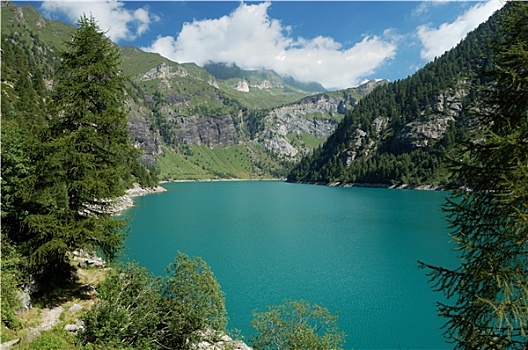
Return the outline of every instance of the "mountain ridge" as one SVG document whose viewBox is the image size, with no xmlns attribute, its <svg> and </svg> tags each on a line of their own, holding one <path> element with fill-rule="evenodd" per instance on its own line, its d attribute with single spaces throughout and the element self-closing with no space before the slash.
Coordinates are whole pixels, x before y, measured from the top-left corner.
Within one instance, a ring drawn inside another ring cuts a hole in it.
<svg viewBox="0 0 528 350">
<path fill-rule="evenodd" d="M 129 128 L 133 145 L 143 152 L 142 160 L 147 166 L 159 166 L 163 179 L 284 177 L 288 168 L 303 154 L 307 153 L 326 138 L 347 110 L 351 110 L 363 94 L 358 87 L 348 93 L 322 92 L 333 99 L 341 99 L 334 104 L 314 103 L 304 98 L 318 95 L 288 84 L 277 73 L 270 71 L 239 71 L 243 78 L 236 81 L 219 79 L 194 63 L 179 64 L 154 53 L 146 53 L 135 47 L 120 46 L 122 73 L 130 78 L 126 88 Z M 47 90 L 51 90 L 58 52 L 75 27 L 60 22 L 46 19 L 34 8 L 29 5 L 19 6 L 4 1 L 2 11 L 2 36 L 13 44 L 20 45 L 24 52 L 34 60 L 43 77 Z M 288 114 L 276 119 L 277 110 L 288 105 Z M 18 83 L 3 81 L 4 86 Z M 236 89 L 239 81 L 243 89 Z M 320 89 L 320 84 L 311 86 Z M 245 80 L 247 88 L 243 86 Z"/>
</svg>

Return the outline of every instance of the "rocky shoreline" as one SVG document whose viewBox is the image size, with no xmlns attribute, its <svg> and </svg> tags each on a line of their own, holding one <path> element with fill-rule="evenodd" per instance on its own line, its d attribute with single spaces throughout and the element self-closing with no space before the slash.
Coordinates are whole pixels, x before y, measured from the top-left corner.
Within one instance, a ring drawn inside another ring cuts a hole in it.
<svg viewBox="0 0 528 350">
<path fill-rule="evenodd" d="M 119 215 L 125 210 L 130 208 L 134 206 L 133 198 L 150 194 L 162 193 L 166 191 L 166 189 L 160 185 L 153 187 L 142 187 L 138 184 L 134 182 L 134 186 L 126 191 L 125 195 L 120 197 L 116 198 L 108 208 L 108 212 L 114 215 Z"/>
<path fill-rule="evenodd" d="M 304 184 L 319 185 L 323 186 L 336 187 L 353 187 L 376 188 L 392 189 L 407 190 L 415 190 L 438 191 L 444 191 L 447 189 L 445 187 L 437 185 L 432 185 L 422 184 L 416 185 L 406 184 L 394 185 L 378 183 L 359 183 L 337 182 L 332 182 L 328 183 L 324 182 L 299 182 L 297 183 Z"/>
</svg>

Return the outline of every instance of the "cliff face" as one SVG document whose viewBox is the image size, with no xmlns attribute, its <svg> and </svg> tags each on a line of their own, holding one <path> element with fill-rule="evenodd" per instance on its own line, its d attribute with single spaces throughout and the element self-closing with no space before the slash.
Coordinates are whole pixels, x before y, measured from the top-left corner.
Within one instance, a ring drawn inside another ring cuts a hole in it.
<svg viewBox="0 0 528 350">
<path fill-rule="evenodd" d="M 174 132 L 177 142 L 184 145 L 205 145 L 211 148 L 216 147 L 222 147 L 234 145 L 239 143 L 239 137 L 232 118 L 230 115 L 204 118 L 197 116 L 189 116 L 191 117 L 179 116 L 168 119 L 173 125 Z"/>
<path fill-rule="evenodd" d="M 444 136 L 450 125 L 455 122 L 463 111 L 463 100 L 468 92 L 463 89 L 449 89 L 444 92 L 439 94 L 435 102 L 431 104 L 431 114 L 427 115 L 422 112 L 420 116 L 415 120 L 404 125 L 401 129 L 397 131 L 395 139 L 401 149 L 410 150 L 426 148 L 433 142 L 441 140 Z"/>
<path fill-rule="evenodd" d="M 297 159 L 301 156 L 311 151 L 333 133 L 338 123 L 348 111 L 352 110 L 358 101 L 375 87 L 386 83 L 386 81 L 370 81 L 358 87 L 340 91 L 309 96 L 296 103 L 283 106 L 271 110 L 263 119 L 265 127 L 263 131 L 258 134 L 257 138 L 267 150 L 282 157 Z"/>
<path fill-rule="evenodd" d="M 195 66 L 194 71 L 187 66 L 164 60 L 164 61 L 132 77 L 138 86 L 142 87 L 144 104 L 153 111 L 149 128 L 154 135 L 149 142 L 143 142 L 146 159 L 152 159 L 163 154 L 157 145 L 159 139 L 170 147 L 171 151 L 178 152 L 181 145 L 187 146 L 204 145 L 210 148 L 247 144 L 268 151 L 250 157 L 257 163 L 262 163 L 264 157 L 294 161 L 324 141 L 334 130 L 339 120 L 354 107 L 358 100 L 376 86 L 385 82 L 370 81 L 358 88 L 307 96 L 294 103 L 289 103 L 269 109 L 266 113 L 262 108 L 247 108 L 250 100 L 257 97 L 259 92 L 277 94 L 277 89 L 284 89 L 286 85 L 273 71 L 243 71 L 239 69 L 220 66 L 210 67 L 216 77 Z M 136 122 L 137 128 L 131 130 L 135 139 L 148 140 L 147 134 L 141 131 L 140 124 Z M 255 110 L 260 110 L 259 116 L 250 123 L 245 122 Z M 126 67 L 138 69 L 133 63 L 127 61 Z M 137 49 L 132 52 L 126 51 L 130 56 L 140 54 Z M 237 96 L 243 96 L 241 101 L 237 100 Z M 227 78 L 220 82 L 218 78 Z M 233 91 L 242 95 L 233 95 Z M 235 71 L 225 71 L 229 68 Z"/>
<path fill-rule="evenodd" d="M 323 94 L 306 98 L 295 104 L 281 107 L 274 109 L 265 116 L 263 121 L 265 126 L 264 130 L 257 135 L 257 138 L 266 149 L 280 156 L 284 157 L 295 158 L 300 152 L 305 153 L 313 148 L 313 144 L 307 145 L 302 139 L 304 135 L 308 135 L 316 141 L 316 143 L 320 143 L 334 131 L 338 119 L 342 118 L 342 114 L 338 112 L 338 106 L 344 102 L 341 99 Z"/>
<path fill-rule="evenodd" d="M 140 149 L 142 152 L 141 161 L 148 166 L 154 166 L 156 162 L 156 156 L 163 156 L 164 154 L 161 145 L 161 139 L 159 131 L 153 131 L 152 126 L 151 111 L 144 106 L 138 104 L 131 98 L 127 100 L 127 105 L 129 109 L 128 118 L 128 125 L 131 141 L 136 149 Z"/>
</svg>

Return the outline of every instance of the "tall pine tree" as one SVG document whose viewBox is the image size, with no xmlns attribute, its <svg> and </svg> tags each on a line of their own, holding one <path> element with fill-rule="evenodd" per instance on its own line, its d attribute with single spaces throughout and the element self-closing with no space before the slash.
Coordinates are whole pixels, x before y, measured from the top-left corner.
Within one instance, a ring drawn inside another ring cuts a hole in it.
<svg viewBox="0 0 528 350">
<path fill-rule="evenodd" d="M 461 265 L 454 270 L 430 266 L 430 274 L 438 290 L 443 291 L 451 303 L 439 304 L 439 314 L 447 319 L 446 328 L 448 337 L 456 344 L 456 349 L 528 349 L 528 111 L 528 2 L 509 2 L 502 15 L 501 22 L 504 39 L 496 45 L 497 65 L 492 72 L 494 84 L 486 92 L 484 101 L 479 110 L 480 130 L 461 148 L 454 166 L 460 184 L 466 185 L 470 190 L 456 190 L 446 205 L 449 220 L 452 226 L 452 235 L 460 251 Z"/>
<path fill-rule="evenodd" d="M 61 65 L 55 82 L 53 96 L 51 100 L 49 125 L 42 137 L 42 145 L 34 156 L 37 170 L 27 183 L 25 197 L 27 215 L 14 235 L 13 241 L 18 244 L 24 255 L 29 256 L 29 265 L 35 277 L 47 282 L 62 281 L 69 267 L 65 258 L 68 253 L 79 248 L 94 251 L 112 260 L 121 248 L 124 222 L 111 217 L 107 210 L 112 198 L 122 195 L 131 180 L 130 165 L 137 155 L 129 140 L 125 107 L 124 79 L 120 74 L 118 67 L 120 60 L 118 49 L 98 27 L 93 18 L 81 17 L 77 29 L 61 54 Z"/>
</svg>

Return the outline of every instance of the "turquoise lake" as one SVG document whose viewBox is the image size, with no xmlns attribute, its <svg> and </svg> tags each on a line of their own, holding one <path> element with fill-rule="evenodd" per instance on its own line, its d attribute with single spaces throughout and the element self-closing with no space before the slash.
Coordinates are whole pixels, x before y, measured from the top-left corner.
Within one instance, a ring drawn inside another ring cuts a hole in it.
<svg viewBox="0 0 528 350">
<path fill-rule="evenodd" d="M 126 258 L 136 261 L 156 274 L 163 274 L 166 267 L 180 251 L 192 257 L 199 256 L 207 262 L 225 292 L 230 329 L 238 328 L 247 340 L 253 331 L 250 324 L 254 310 L 263 311 L 266 305 L 280 304 L 286 299 L 302 299 L 325 306 L 333 312 L 340 311 L 338 326 L 347 333 L 346 349 L 445 349 L 452 348 L 442 337 L 443 320 L 437 316 L 435 302 L 443 296 L 432 291 L 425 271 L 418 269 L 417 260 L 446 267 L 456 267 L 456 257 L 441 207 L 447 194 L 443 192 L 357 188 L 343 188 L 296 184 L 273 181 L 243 181 L 239 182 L 197 182 L 164 184 L 168 192 L 136 198 L 134 207 L 123 214 L 130 217 L 130 232 L 125 245 Z"/>
</svg>

